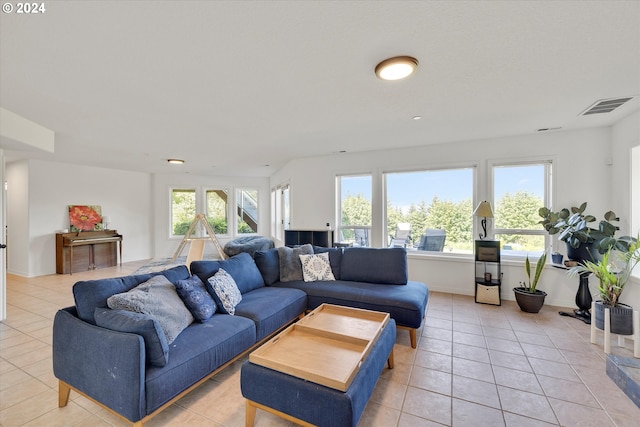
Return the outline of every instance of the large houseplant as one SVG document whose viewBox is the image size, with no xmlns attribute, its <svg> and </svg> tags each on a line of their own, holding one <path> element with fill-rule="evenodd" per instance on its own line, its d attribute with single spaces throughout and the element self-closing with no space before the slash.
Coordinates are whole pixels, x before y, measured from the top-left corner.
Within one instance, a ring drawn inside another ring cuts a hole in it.
<svg viewBox="0 0 640 427">
<path fill-rule="evenodd" d="M 632 321 L 632 308 L 619 302 L 620 296 L 628 282 L 634 269 L 640 262 L 640 245 L 637 238 L 625 236 L 617 240 L 622 250 L 613 247 L 606 251 L 600 260 L 594 262 L 587 260 L 570 269 L 570 275 L 593 274 L 599 279 L 598 291 L 600 298 L 596 303 L 595 318 L 598 329 L 604 329 L 604 309 L 609 308 L 611 316 L 611 332 L 619 334 L 628 335 L 633 332 Z"/>
<path fill-rule="evenodd" d="M 626 241 L 614 237 L 618 227 L 612 223 L 619 220 L 614 211 L 609 211 L 604 214 L 604 219 L 599 222 L 597 228 L 590 226 L 597 221 L 593 215 L 585 214 L 588 203 L 584 202 L 578 207 L 564 208 L 559 211 L 555 212 L 546 207 L 540 208 L 538 213 L 542 219 L 539 223 L 543 225 L 546 231 L 551 235 L 559 234 L 559 239 L 567 244 L 567 255 L 569 259 L 579 261 L 588 260 L 595 261 L 612 247 L 626 251 Z"/>
<path fill-rule="evenodd" d="M 525 261 L 525 271 L 527 278 L 526 282 L 520 282 L 520 287 L 513 288 L 514 294 L 517 302 L 521 310 L 530 313 L 538 313 L 544 304 L 544 301 L 547 294 L 543 291 L 536 289 L 539 280 L 545 265 L 547 256 L 546 249 L 535 265 L 533 275 L 532 274 L 531 263 L 528 254 Z"/>
</svg>

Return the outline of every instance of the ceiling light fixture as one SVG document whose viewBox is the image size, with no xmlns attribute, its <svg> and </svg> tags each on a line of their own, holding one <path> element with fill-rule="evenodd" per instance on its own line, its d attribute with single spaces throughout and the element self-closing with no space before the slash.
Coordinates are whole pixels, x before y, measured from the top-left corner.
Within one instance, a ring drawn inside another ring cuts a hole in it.
<svg viewBox="0 0 640 427">
<path fill-rule="evenodd" d="M 167 159 L 167 162 L 171 164 L 183 164 L 184 162 L 184 160 L 180 159 Z"/>
<path fill-rule="evenodd" d="M 418 59 L 408 56 L 399 56 L 384 60 L 377 65 L 375 69 L 375 73 L 378 78 L 385 80 L 396 80 L 403 79 L 409 76 L 417 69 L 418 63 Z"/>
</svg>

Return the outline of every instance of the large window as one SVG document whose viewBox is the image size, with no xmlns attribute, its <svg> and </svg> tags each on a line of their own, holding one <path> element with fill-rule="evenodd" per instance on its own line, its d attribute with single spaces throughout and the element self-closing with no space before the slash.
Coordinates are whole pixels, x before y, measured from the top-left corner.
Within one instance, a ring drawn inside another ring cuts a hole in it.
<svg viewBox="0 0 640 427">
<path fill-rule="evenodd" d="M 236 192 L 237 216 L 237 234 L 248 234 L 257 233 L 258 229 L 258 189 L 238 189 Z"/>
<path fill-rule="evenodd" d="M 196 193 L 195 189 L 173 189 L 171 197 L 171 227 L 172 235 L 185 235 L 188 229 L 195 217 L 196 213 Z"/>
<path fill-rule="evenodd" d="M 353 244 L 355 246 L 370 246 L 370 233 L 372 221 L 372 180 L 371 175 L 355 175 L 353 176 L 342 176 L 338 177 L 338 185 L 340 201 L 340 224 L 337 230 L 339 234 L 336 239 L 341 242 Z"/>
<path fill-rule="evenodd" d="M 548 235 L 539 223 L 540 219 L 538 212 L 540 207 L 549 206 L 552 170 L 552 165 L 550 161 L 520 164 L 494 164 L 492 168 L 493 172 L 494 228 L 495 239 L 501 240 L 503 255 L 525 256 L 529 253 L 539 256 L 547 246 L 546 240 Z"/>
<path fill-rule="evenodd" d="M 228 190 L 208 189 L 210 190 L 206 190 L 206 215 L 207 221 L 216 234 L 228 234 Z"/>
<path fill-rule="evenodd" d="M 438 252 L 472 253 L 473 231 L 472 213 L 473 208 L 474 167 L 464 168 L 385 173 L 386 201 L 387 245 L 397 245 L 399 240 L 395 238 L 405 228 L 409 228 L 409 237 L 406 247 L 415 250 Z"/>
<path fill-rule="evenodd" d="M 290 187 L 287 183 L 286 185 L 278 186 L 272 189 L 271 194 L 271 205 L 272 223 L 271 232 L 273 237 L 280 240 L 284 241 L 284 231 L 290 228 Z"/>
</svg>

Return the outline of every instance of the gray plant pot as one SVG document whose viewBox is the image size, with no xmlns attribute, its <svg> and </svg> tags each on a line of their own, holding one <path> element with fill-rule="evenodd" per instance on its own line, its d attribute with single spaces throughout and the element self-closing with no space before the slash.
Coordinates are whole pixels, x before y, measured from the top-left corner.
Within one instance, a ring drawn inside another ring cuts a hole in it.
<svg viewBox="0 0 640 427">
<path fill-rule="evenodd" d="M 538 313 L 544 304 L 545 298 L 547 295 L 544 291 L 537 290 L 533 293 L 528 292 L 527 288 L 521 287 L 513 288 L 513 289 L 516 300 L 521 310 L 528 313 Z"/>
<path fill-rule="evenodd" d="M 595 306 L 595 317 L 596 327 L 601 330 L 604 330 L 604 314 L 605 308 L 610 308 L 610 332 L 614 334 L 625 335 L 633 335 L 633 311 L 632 307 L 625 304 L 619 303 L 614 307 L 605 304 L 601 301 L 596 301 Z"/>
</svg>

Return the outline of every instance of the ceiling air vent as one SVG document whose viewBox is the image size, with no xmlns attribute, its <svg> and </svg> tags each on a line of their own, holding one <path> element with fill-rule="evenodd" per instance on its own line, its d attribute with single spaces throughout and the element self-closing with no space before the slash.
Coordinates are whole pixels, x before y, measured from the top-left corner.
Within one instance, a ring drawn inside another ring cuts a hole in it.
<svg viewBox="0 0 640 427">
<path fill-rule="evenodd" d="M 589 115 L 594 114 L 609 113 L 633 98 L 634 97 L 627 97 L 625 98 L 618 98 L 602 100 L 597 101 L 583 112 L 579 115 Z"/>
</svg>

